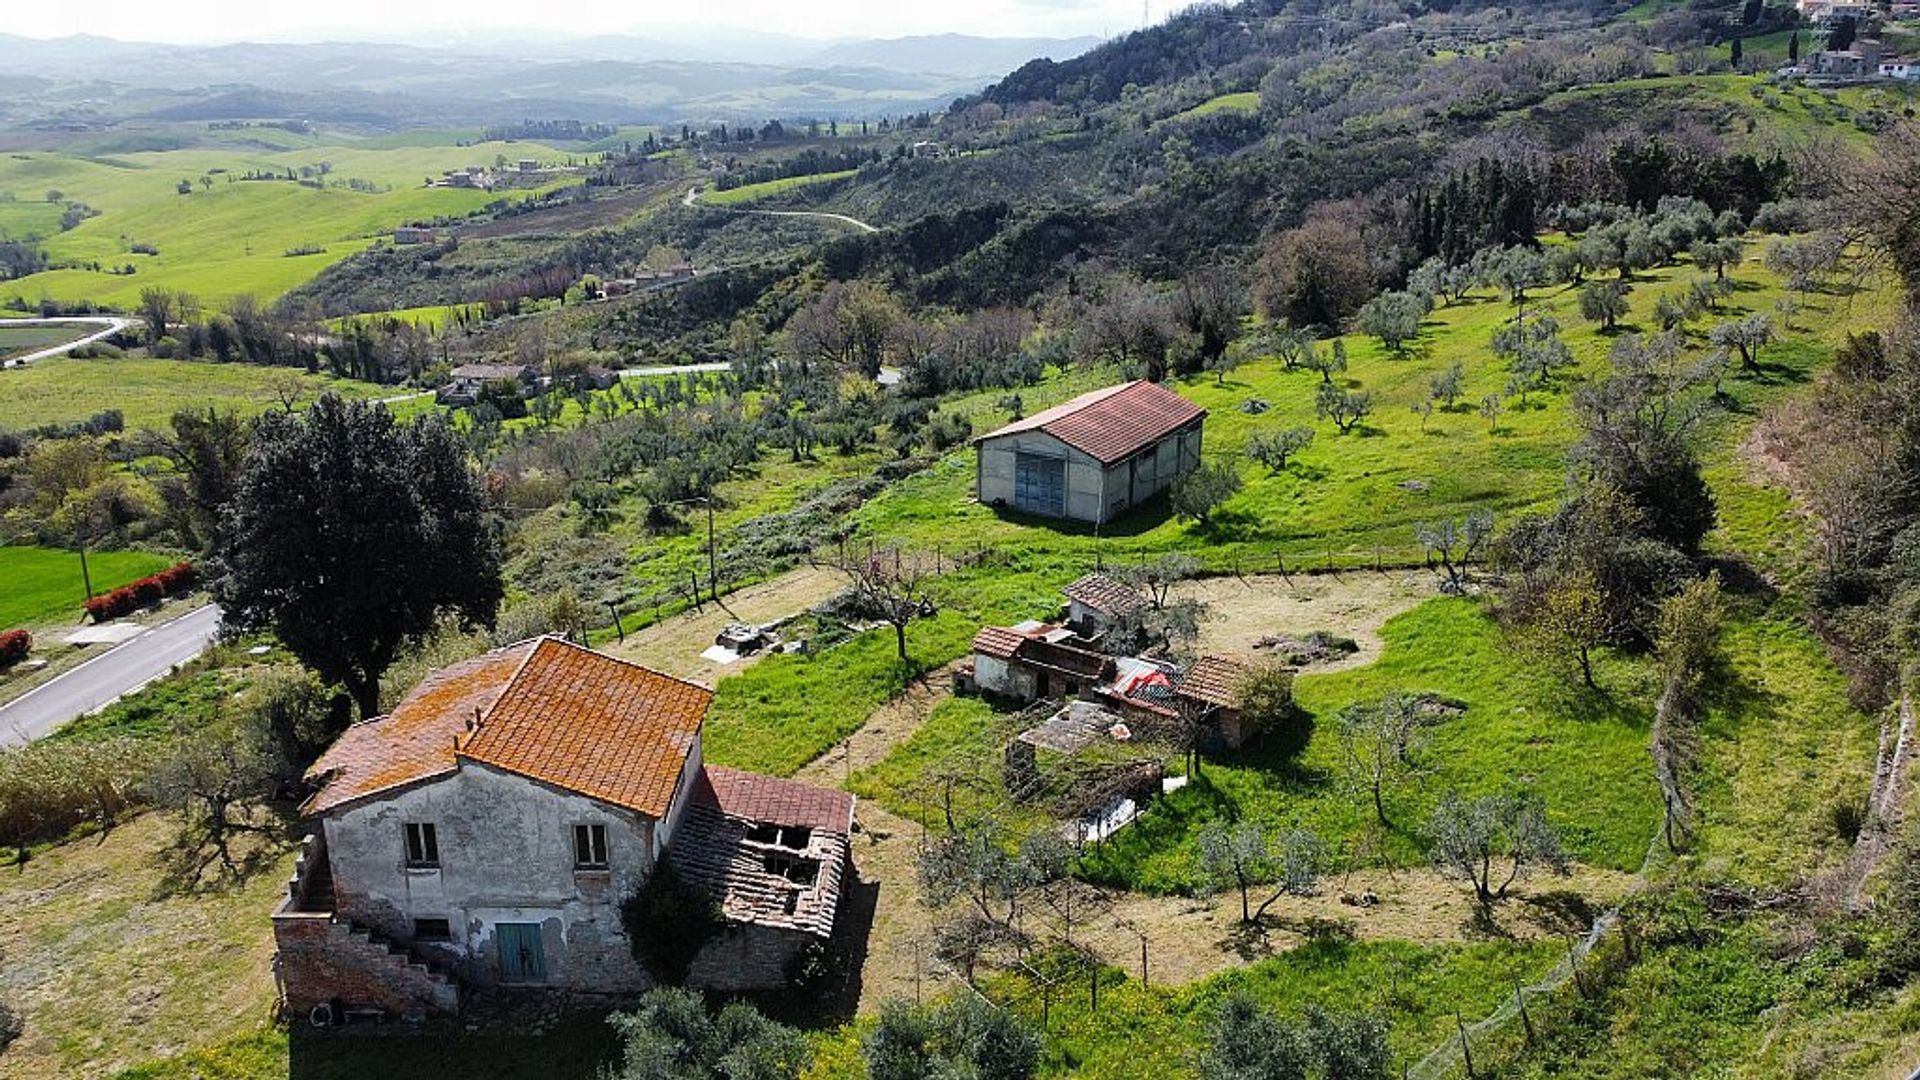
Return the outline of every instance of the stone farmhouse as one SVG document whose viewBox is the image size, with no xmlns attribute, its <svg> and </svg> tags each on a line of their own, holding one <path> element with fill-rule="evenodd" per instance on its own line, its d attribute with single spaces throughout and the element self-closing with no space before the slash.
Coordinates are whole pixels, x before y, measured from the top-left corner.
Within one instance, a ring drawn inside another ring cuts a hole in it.
<svg viewBox="0 0 1920 1080">
<path fill-rule="evenodd" d="M 1200 463 L 1204 409 L 1161 384 L 1137 381 L 1093 391 L 977 438 L 976 495 L 981 504 L 1042 516 L 1098 524 L 1108 522 L 1162 492 Z"/>
<path fill-rule="evenodd" d="M 351 726 L 309 771 L 314 790 L 301 811 L 314 824 L 274 922 L 277 974 L 289 1010 L 344 1007 L 404 1015 L 456 1012 L 467 992 L 528 988 L 618 998 L 646 989 L 656 980 L 637 959 L 621 908 L 663 865 L 716 903 L 723 921 L 688 968 L 688 984 L 730 991 L 786 986 L 798 960 L 825 947 L 835 928 L 842 888 L 851 882 L 852 795 L 703 764 L 700 738 L 711 690 L 549 636 L 496 650 L 435 672 L 387 715 Z"/>
</svg>

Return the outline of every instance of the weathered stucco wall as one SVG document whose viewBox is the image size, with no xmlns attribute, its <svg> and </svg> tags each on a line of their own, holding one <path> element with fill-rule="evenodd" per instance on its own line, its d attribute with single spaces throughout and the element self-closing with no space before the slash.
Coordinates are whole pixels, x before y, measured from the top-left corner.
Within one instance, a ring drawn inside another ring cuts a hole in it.
<svg viewBox="0 0 1920 1080">
<path fill-rule="evenodd" d="M 981 654 L 975 654 L 975 682 L 985 692 L 1021 700 L 1029 700 L 1036 696 L 1035 678 L 1029 669 L 1013 666 L 998 658 Z"/>
<path fill-rule="evenodd" d="M 539 924 L 547 985 L 613 993 L 642 988 L 650 981 L 634 959 L 620 921 L 620 904 L 648 879 L 663 842 L 656 821 L 473 762 L 463 762 L 458 773 L 329 815 L 324 824 L 340 913 L 446 963 L 464 979 L 485 986 L 502 982 L 495 928 L 502 923 Z M 604 825 L 609 866 L 605 871 L 575 869 L 574 825 Z M 404 824 L 431 823 L 436 827 L 440 865 L 436 868 L 407 867 Z M 441 943 L 414 940 L 415 919 L 447 919 L 452 940 Z"/>
</svg>

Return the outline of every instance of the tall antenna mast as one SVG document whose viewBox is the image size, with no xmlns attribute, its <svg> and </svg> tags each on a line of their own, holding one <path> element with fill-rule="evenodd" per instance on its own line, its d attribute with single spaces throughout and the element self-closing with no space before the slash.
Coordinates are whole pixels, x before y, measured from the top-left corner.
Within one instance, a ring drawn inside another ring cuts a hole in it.
<svg viewBox="0 0 1920 1080">
<path fill-rule="evenodd" d="M 1145 29 L 1150 26 L 1150 6 L 1151 0 L 1142 0 L 1142 28 Z"/>
</svg>

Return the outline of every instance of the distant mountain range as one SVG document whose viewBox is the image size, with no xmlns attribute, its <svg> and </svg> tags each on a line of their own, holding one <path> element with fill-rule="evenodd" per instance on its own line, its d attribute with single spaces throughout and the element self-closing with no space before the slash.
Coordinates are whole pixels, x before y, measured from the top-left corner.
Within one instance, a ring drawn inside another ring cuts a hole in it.
<svg viewBox="0 0 1920 1080">
<path fill-rule="evenodd" d="M 988 38 L 956 34 L 826 42 L 768 34 L 668 34 L 512 41 L 492 34 L 439 43 L 350 42 L 183 45 L 129 42 L 89 35 L 43 40 L 0 34 L 0 123 L 13 127 L 80 127 L 148 115 L 178 119 L 274 117 L 364 123 L 484 123 L 527 118 L 680 123 L 773 118 L 860 118 L 939 108 L 1035 58 L 1071 59 L 1098 44 L 1098 39 Z"/>
</svg>

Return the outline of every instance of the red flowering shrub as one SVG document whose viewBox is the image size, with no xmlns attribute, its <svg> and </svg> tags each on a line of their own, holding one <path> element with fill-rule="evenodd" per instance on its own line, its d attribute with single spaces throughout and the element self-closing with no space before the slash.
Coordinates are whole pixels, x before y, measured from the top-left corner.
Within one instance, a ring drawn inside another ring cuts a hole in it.
<svg viewBox="0 0 1920 1080">
<path fill-rule="evenodd" d="M 127 587 L 132 593 L 135 608 L 157 605 L 165 596 L 165 590 L 158 576 L 148 576 L 136 580 Z"/>
<path fill-rule="evenodd" d="M 32 642 L 31 635 L 23 628 L 0 632 L 0 671 L 6 670 L 28 658 Z"/>
<path fill-rule="evenodd" d="M 182 562 L 166 569 L 155 575 L 166 595 L 175 596 L 191 590 L 198 581 L 197 569 L 190 563 Z"/>
</svg>

